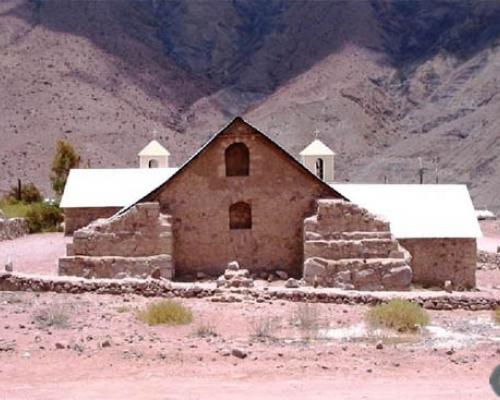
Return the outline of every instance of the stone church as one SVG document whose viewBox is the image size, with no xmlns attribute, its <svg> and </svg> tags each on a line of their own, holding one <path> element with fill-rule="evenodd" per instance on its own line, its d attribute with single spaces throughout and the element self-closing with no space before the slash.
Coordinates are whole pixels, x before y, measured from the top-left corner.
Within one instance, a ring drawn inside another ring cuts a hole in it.
<svg viewBox="0 0 500 400">
<path fill-rule="evenodd" d="M 283 271 L 310 284 L 364 290 L 405 290 L 412 284 L 441 286 L 448 280 L 457 288 L 472 288 L 475 284 L 476 238 L 481 235 L 467 188 L 462 185 L 371 185 L 334 183 L 334 152 L 317 139 L 300 153 L 300 162 L 265 135 L 239 117 L 212 138 L 180 168 L 169 167 L 168 152 L 155 140 L 139 153 L 141 168 L 131 169 L 71 170 L 61 204 L 66 216 L 66 234 L 73 234 L 73 243 L 68 245 L 67 256 L 59 260 L 59 274 L 93 277 L 116 277 L 157 275 L 181 280 L 220 275 L 232 260 L 256 275 L 278 271 Z"/>
</svg>

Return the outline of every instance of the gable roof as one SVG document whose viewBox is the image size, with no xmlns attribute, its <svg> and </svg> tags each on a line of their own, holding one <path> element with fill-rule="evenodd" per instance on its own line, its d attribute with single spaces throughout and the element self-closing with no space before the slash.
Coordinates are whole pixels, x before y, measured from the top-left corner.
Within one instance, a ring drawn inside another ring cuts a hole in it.
<svg viewBox="0 0 500 400">
<path fill-rule="evenodd" d="M 465 185 L 435 184 L 332 184 L 333 187 L 353 202 L 375 214 L 384 218 L 390 223 L 391 231 L 397 239 L 428 238 L 478 238 L 482 235 L 468 190 Z"/>
<path fill-rule="evenodd" d="M 311 155 L 312 156 L 331 155 L 335 155 L 335 154 L 331 149 L 318 139 L 316 139 L 312 142 L 298 154 L 302 155 L 300 156 L 307 156 Z"/>
<path fill-rule="evenodd" d="M 240 117 L 236 117 L 232 122 L 215 134 L 190 158 L 170 177 L 148 193 L 138 198 L 117 213 L 121 213 L 138 203 L 146 200 L 151 196 L 161 190 L 167 185 L 174 180 L 187 168 L 189 164 L 197 158 L 220 136 L 228 133 L 236 126 L 240 125 L 249 127 L 254 133 L 260 136 L 268 143 L 278 150 L 282 154 L 294 165 L 305 174 L 317 182 L 334 195 L 347 201 L 348 199 L 338 192 L 328 184 L 320 179 L 299 162 L 283 148 L 267 136 L 245 121 Z"/>
<path fill-rule="evenodd" d="M 161 156 L 170 155 L 169 151 L 164 147 L 157 141 L 156 140 L 152 140 L 149 144 L 144 147 L 138 154 L 140 156 Z"/>
<path fill-rule="evenodd" d="M 72 169 L 69 174 L 61 201 L 60 208 L 67 208 L 123 207 L 134 201 L 137 197 L 148 193 L 171 176 L 178 168 L 131 168 L 129 169 Z"/>
</svg>

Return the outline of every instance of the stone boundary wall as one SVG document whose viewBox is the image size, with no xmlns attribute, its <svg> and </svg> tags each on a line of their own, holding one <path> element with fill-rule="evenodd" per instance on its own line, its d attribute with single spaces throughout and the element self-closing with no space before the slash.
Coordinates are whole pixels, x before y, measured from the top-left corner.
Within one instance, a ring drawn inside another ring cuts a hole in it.
<svg viewBox="0 0 500 400">
<path fill-rule="evenodd" d="M 100 219 L 81 229 L 74 232 L 73 242 L 67 245 L 67 256 L 59 259 L 59 274 L 99 278 L 123 278 L 129 276 L 144 278 L 151 275 L 155 275 L 167 278 L 173 278 L 173 263 L 171 255 L 173 250 L 171 220 L 171 216 L 160 214 L 159 203 L 139 203 L 124 213 L 108 219 Z"/>
<path fill-rule="evenodd" d="M 389 223 L 379 218 L 353 203 L 340 200 L 329 200 L 323 199 L 318 201 L 317 214 L 304 220 L 304 267 L 303 276 L 305 281 L 310 284 L 347 289 L 368 290 L 404 290 L 408 289 L 412 279 L 412 270 L 410 264 L 411 256 L 392 235 L 390 231 Z"/>
<path fill-rule="evenodd" d="M 21 218 L 16 218 L 6 219 L 2 218 L 3 214 L 0 214 L 0 241 L 9 240 L 15 239 L 23 236 L 29 234 L 29 228 L 27 223 L 25 219 Z"/>
<path fill-rule="evenodd" d="M 232 289 L 216 288 L 214 284 L 195 284 L 177 283 L 162 279 L 88 279 L 69 277 L 51 277 L 33 276 L 6 272 L 0 274 L 0 291 L 50 292 L 76 294 L 82 293 L 109 294 L 117 295 L 132 294 L 153 297 L 210 298 L 214 302 L 241 302 L 246 299 L 262 302 L 276 300 L 282 300 L 296 302 L 306 302 L 347 304 L 351 305 L 358 304 L 374 305 L 386 302 L 395 298 L 402 298 L 420 304 L 426 309 L 437 310 L 448 310 L 461 309 L 474 311 L 481 310 L 491 310 L 500 306 L 500 298 L 482 296 L 477 293 L 460 293 L 452 294 L 431 292 L 427 293 L 397 292 L 366 293 L 333 289 L 303 289 L 269 288 L 268 290 L 256 288 Z"/>
<path fill-rule="evenodd" d="M 477 254 L 477 268 L 480 269 L 489 270 L 496 269 L 500 269 L 500 253 L 489 252 L 485 251 L 479 250 Z"/>
<path fill-rule="evenodd" d="M 64 208 L 64 215 L 65 219 L 64 226 L 64 231 L 65 235 L 69 235 L 73 234 L 76 230 L 80 229 L 86 226 L 92 222 L 102 218 L 108 218 L 112 216 L 122 208 L 119 207 L 97 207 L 93 208 Z"/>
</svg>

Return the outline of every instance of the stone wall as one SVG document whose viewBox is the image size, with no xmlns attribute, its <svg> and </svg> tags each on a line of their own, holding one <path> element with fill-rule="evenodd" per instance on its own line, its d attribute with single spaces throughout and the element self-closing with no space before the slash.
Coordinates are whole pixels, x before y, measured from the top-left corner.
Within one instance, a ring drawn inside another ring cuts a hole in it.
<svg viewBox="0 0 500 400">
<path fill-rule="evenodd" d="M 495 253 L 479 250 L 477 254 L 477 269 L 482 269 L 486 270 L 499 269 L 500 267 L 500 253 L 498 252 Z"/>
<path fill-rule="evenodd" d="M 143 277 L 153 275 L 169 278 L 173 277 L 173 265 L 172 256 L 173 242 L 170 217 L 166 215 L 160 214 L 159 203 L 140 203 L 122 214 L 109 219 L 100 219 L 81 229 L 74 232 L 73 243 L 68 244 L 67 255 L 59 260 L 59 274 L 98 278 L 106 278 L 132 276 Z"/>
<path fill-rule="evenodd" d="M 304 279 L 307 283 L 330 287 L 338 287 L 348 289 L 371 290 L 401 290 L 408 289 L 412 278 L 412 270 L 409 265 L 411 258 L 409 254 L 392 236 L 387 222 L 371 214 L 366 210 L 352 203 L 340 200 L 318 200 L 317 214 L 304 220 Z"/>
<path fill-rule="evenodd" d="M 5 218 L 5 215 L 0 211 L 0 241 L 16 239 L 16 238 L 21 237 L 29 233 L 28 223 L 22 218 L 10 218 L 12 219 Z"/>
<path fill-rule="evenodd" d="M 192 284 L 178 283 L 165 280 L 145 279 L 100 279 L 96 280 L 48 276 L 37 276 L 0 272 L 0 291 L 20 291 L 70 293 L 75 294 L 82 293 L 111 294 L 115 295 L 134 294 L 145 296 L 166 297 L 199 298 L 210 297 L 212 302 L 231 302 L 254 301 L 259 303 L 266 302 L 285 301 L 315 303 L 348 304 L 365 304 L 376 305 L 393 299 L 402 297 L 407 300 L 422 305 L 425 309 L 444 310 L 463 309 L 472 311 L 481 310 L 489 310 L 500 307 L 500 298 L 492 294 L 470 293 L 449 293 L 432 291 L 420 292 L 377 292 L 369 293 L 323 288 L 292 289 L 273 287 L 263 289 L 258 287 L 238 289 L 217 288 L 213 285 Z"/>
<path fill-rule="evenodd" d="M 65 224 L 65 229 L 64 231 L 66 235 L 70 235 L 77 230 L 86 226 L 97 219 L 110 217 L 120 210 L 120 207 L 100 207 L 96 208 L 64 208 Z"/>
<path fill-rule="evenodd" d="M 303 257 L 303 219 L 314 211 L 316 198 L 340 197 L 336 192 L 312 176 L 300 165 L 251 127 L 242 122 L 231 125 L 211 142 L 201 154 L 191 160 L 189 164 L 147 200 L 160 201 L 162 212 L 172 215 L 175 241 L 174 255 L 177 277 L 195 276 L 200 272 L 214 277 L 222 274 L 228 263 L 234 260 L 252 273 L 269 272 L 281 270 L 294 277 L 300 277 L 302 273 Z M 249 176 L 226 176 L 225 150 L 234 143 L 244 143 L 249 151 Z M 251 206 L 251 229 L 230 229 L 229 206 L 239 202 L 245 202 Z"/>
<path fill-rule="evenodd" d="M 413 282 L 427 286 L 434 286 L 443 287 L 446 281 L 451 281 L 453 287 L 457 289 L 461 288 L 468 289 L 475 287 L 475 274 L 477 258 L 477 248 L 475 239 L 404 239 L 399 242 L 409 251 L 412 256 Z"/>
</svg>

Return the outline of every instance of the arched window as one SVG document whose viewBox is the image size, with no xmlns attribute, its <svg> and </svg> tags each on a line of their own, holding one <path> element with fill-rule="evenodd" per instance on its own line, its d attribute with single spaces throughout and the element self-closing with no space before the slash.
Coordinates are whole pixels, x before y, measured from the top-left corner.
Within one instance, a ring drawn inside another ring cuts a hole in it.
<svg viewBox="0 0 500 400">
<path fill-rule="evenodd" d="M 323 159 L 319 158 L 316 161 L 316 174 L 318 177 L 319 178 L 323 180 L 324 176 L 324 163 Z"/>
<path fill-rule="evenodd" d="M 251 208 L 249 204 L 244 202 L 238 202 L 231 205 L 229 209 L 229 221 L 230 229 L 252 229 L 252 221 Z"/>
<path fill-rule="evenodd" d="M 225 150 L 225 156 L 226 176 L 249 176 L 249 151 L 246 145 L 242 143 L 234 143 Z"/>
<path fill-rule="evenodd" d="M 149 159 L 148 166 L 150 168 L 158 168 L 159 166 L 159 162 L 155 159 L 151 159 L 150 161 Z"/>
</svg>

